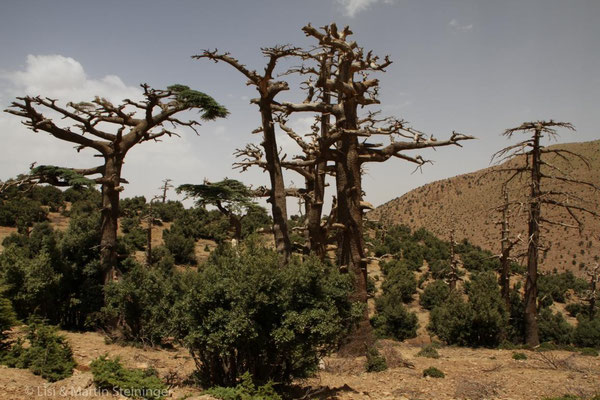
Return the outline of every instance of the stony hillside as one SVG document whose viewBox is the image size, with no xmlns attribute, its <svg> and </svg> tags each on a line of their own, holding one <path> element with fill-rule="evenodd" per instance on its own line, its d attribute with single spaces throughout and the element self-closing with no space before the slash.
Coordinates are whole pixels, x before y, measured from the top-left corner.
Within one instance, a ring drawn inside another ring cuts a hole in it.
<svg viewBox="0 0 600 400">
<path fill-rule="evenodd" d="M 495 209 L 501 202 L 501 184 L 509 176 L 498 169 L 520 162 L 517 158 L 505 163 L 482 170 L 431 183 L 420 187 L 382 205 L 369 214 L 369 219 L 379 220 L 385 224 L 405 224 L 414 229 L 424 227 L 447 241 L 453 226 L 458 240 L 465 238 L 477 245 L 499 253 L 500 227 L 495 223 L 499 221 L 500 215 Z M 545 244 L 550 247 L 542 263 L 543 270 L 570 270 L 577 272 L 585 264 L 597 261 L 600 256 L 600 220 L 584 214 L 581 218 L 585 226 L 581 235 L 574 229 L 546 224 Z M 551 154 L 547 161 L 567 173 L 573 178 L 588 181 L 600 186 L 600 140 L 589 142 L 552 145 L 552 147 L 566 149 L 586 157 L 590 164 L 590 169 L 581 160 L 574 160 L 570 163 Z M 586 206 L 600 213 L 600 194 L 591 189 L 578 187 L 578 193 L 587 202 Z M 527 211 L 524 210 L 512 218 L 513 232 L 526 234 Z M 570 222 L 567 211 L 545 208 L 543 217 L 566 223 Z M 519 185 L 523 186 L 524 182 L 517 181 L 509 187 L 513 193 L 517 193 Z M 566 184 L 554 184 L 542 189 L 564 189 Z"/>
</svg>

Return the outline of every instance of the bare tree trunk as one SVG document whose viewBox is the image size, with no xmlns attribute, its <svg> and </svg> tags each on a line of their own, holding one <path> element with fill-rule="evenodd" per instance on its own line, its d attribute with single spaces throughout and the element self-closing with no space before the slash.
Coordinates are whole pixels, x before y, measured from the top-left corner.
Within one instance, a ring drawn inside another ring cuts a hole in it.
<svg viewBox="0 0 600 400">
<path fill-rule="evenodd" d="M 152 265 L 152 233 L 153 219 L 152 200 L 150 200 L 149 205 L 147 224 L 147 233 L 146 256 L 146 263 L 148 267 Z"/>
<path fill-rule="evenodd" d="M 527 278 L 525 288 L 525 343 L 531 346 L 537 346 L 539 343 L 539 333 L 537 321 L 537 293 L 538 295 L 537 282 L 539 253 L 540 228 L 539 224 L 541 215 L 541 207 L 540 200 L 541 190 L 540 186 L 541 178 L 541 172 L 540 167 L 541 161 L 540 140 L 541 132 L 536 128 L 531 156 L 532 157 L 530 211 L 529 220 L 529 234 L 528 251 L 527 255 L 528 259 Z"/>
<path fill-rule="evenodd" d="M 274 124 L 271 107 L 271 99 L 261 99 L 260 106 L 264 138 L 262 145 L 265 151 L 265 156 L 267 163 L 271 186 L 271 196 L 269 200 L 272 208 L 273 224 L 274 237 L 277 251 L 283 259 L 282 261 L 284 265 L 288 262 L 291 252 L 291 244 L 287 224 L 287 213 L 286 194 L 281 164 L 277 147 Z"/>
<path fill-rule="evenodd" d="M 511 304 L 510 299 L 510 251 L 511 247 L 510 240 L 510 232 L 508 218 L 509 207 L 508 198 L 508 193 L 505 184 L 503 187 L 504 203 L 502 207 L 501 236 L 500 276 L 499 282 L 501 287 L 501 295 L 504 300 L 508 312 L 510 313 Z"/>
<path fill-rule="evenodd" d="M 329 136 L 330 120 L 330 114 L 325 113 L 321 115 L 321 125 L 320 129 L 321 137 L 319 152 L 321 155 L 322 160 L 316 163 L 313 168 L 314 181 L 309 192 L 312 195 L 310 199 L 310 206 L 307 210 L 307 223 L 309 238 L 310 248 L 319 258 L 323 259 L 326 254 L 326 247 L 327 235 L 326 228 L 321 223 L 325 193 L 325 188 L 326 166 L 327 162 L 323 155 L 327 154 L 328 150 L 324 144 L 324 139 Z M 321 85 L 329 78 L 331 68 L 330 61 L 330 55 L 324 55 L 321 61 L 320 77 Z M 329 91 L 324 89 L 322 96 L 322 102 L 327 105 L 331 105 L 331 96 Z"/>
<path fill-rule="evenodd" d="M 364 250 L 365 246 L 363 236 L 363 212 L 361 208 L 362 194 L 362 188 L 361 163 L 359 155 L 359 145 L 357 137 L 352 135 L 343 135 L 338 144 L 338 148 L 341 159 L 336 159 L 337 218 L 337 222 L 344 226 L 339 253 L 338 265 L 345 266 L 354 277 L 354 290 L 351 300 L 365 304 L 364 314 L 355 332 L 351 334 L 342 350 L 346 355 L 364 355 L 365 346 L 370 347 L 374 342 L 373 333 L 369 319 L 367 303 L 367 263 Z M 355 129 L 358 124 L 356 110 L 356 103 L 350 99 L 346 99 L 344 103 L 345 118 L 340 123 L 345 129 Z M 351 81 L 349 69 L 349 65 L 345 63 L 340 66 L 341 81 Z M 341 92 L 339 98 L 343 98 Z"/>
<path fill-rule="evenodd" d="M 118 280 L 120 274 L 118 270 L 117 235 L 119 212 L 120 179 L 122 164 L 122 160 L 116 156 L 112 155 L 105 158 L 105 172 L 103 177 L 102 192 L 101 227 L 100 261 L 105 284 L 113 281 Z"/>
</svg>

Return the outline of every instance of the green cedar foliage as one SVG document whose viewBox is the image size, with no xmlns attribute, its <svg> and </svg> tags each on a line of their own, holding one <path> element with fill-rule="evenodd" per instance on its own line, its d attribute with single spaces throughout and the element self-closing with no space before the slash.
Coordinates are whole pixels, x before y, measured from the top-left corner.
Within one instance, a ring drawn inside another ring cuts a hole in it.
<svg viewBox="0 0 600 400">
<path fill-rule="evenodd" d="M 181 102 L 184 106 L 189 107 L 199 108 L 203 110 L 201 117 L 204 120 L 213 120 L 217 118 L 224 118 L 229 114 L 228 110 L 217 102 L 211 97 L 204 93 L 191 89 L 187 86 L 179 84 L 175 84 L 168 87 L 167 89 L 174 93 L 176 101 Z"/>
</svg>

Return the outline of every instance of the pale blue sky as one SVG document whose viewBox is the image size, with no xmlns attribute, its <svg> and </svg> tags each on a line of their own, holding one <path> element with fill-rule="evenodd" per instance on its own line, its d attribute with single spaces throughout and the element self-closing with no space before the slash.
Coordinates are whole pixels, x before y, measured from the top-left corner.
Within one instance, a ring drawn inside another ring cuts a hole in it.
<svg viewBox="0 0 600 400">
<path fill-rule="evenodd" d="M 241 175 L 231 169 L 232 151 L 250 141 L 257 143 L 259 138 L 250 134 L 260 121 L 255 107 L 247 102 L 255 94 L 238 72 L 226 66 L 189 58 L 207 48 L 228 51 L 252 68 L 262 69 L 264 64 L 258 48 L 287 43 L 303 46 L 312 44 L 299 29 L 309 21 L 316 27 L 335 21 L 339 26 L 350 25 L 358 44 L 380 55 L 389 54 L 394 62 L 380 78 L 382 112 L 409 120 L 414 127 L 442 139 L 454 130 L 478 136 L 479 140 L 464 144 L 464 149 L 445 148 L 424 153 L 436 163 L 411 176 L 412 166 L 399 160 L 369 166 L 364 185 L 367 200 L 378 205 L 425 183 L 486 167 L 493 152 L 507 144 L 499 133 L 526 120 L 553 118 L 574 123 L 577 134 L 565 133 L 561 141 L 585 141 L 599 138 L 596 117 L 600 100 L 600 1 L 564 1 L 445 1 L 357 0 L 253 1 L 21 1 L 3 1 L 0 17 L 0 105 L 4 109 L 15 95 L 26 93 L 70 97 L 101 95 L 118 99 L 135 94 L 137 85 L 144 81 L 157 88 L 180 82 L 210 94 L 232 111 L 229 119 L 205 124 L 198 138 L 188 131 L 182 140 L 174 138 L 159 144 L 146 144 L 132 150 L 123 173 L 131 183 L 123 195 L 153 195 L 161 180 L 169 176 L 178 184 L 233 177 L 255 185 L 267 183 L 267 177 L 258 171 Z M 21 129 L 18 118 L 4 113 L 0 117 L 0 180 L 26 171 L 30 163 L 90 166 L 90 158 L 81 157 L 66 143 Z M 288 179 L 300 185 L 301 179 L 289 172 Z M 301 100 L 301 94 L 292 92 L 286 97 Z"/>
</svg>

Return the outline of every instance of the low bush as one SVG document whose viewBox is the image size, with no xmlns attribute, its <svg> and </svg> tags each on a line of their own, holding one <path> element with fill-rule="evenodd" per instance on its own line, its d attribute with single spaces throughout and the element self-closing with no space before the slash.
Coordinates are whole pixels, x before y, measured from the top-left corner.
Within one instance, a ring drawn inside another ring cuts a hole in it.
<svg viewBox="0 0 600 400">
<path fill-rule="evenodd" d="M 553 314 L 551 310 L 545 308 L 540 311 L 537 319 L 539 332 L 539 338 L 541 342 L 550 342 L 561 345 L 572 343 L 574 329 L 564 318 L 562 314 L 558 312 Z"/>
<path fill-rule="evenodd" d="M 584 279 L 575 277 L 573 273 L 569 271 L 562 273 L 553 273 L 539 276 L 537 281 L 538 285 L 538 299 L 541 306 L 546 307 L 550 305 L 555 301 L 561 303 L 565 303 L 567 299 L 566 294 L 569 289 L 573 290 L 576 293 L 580 293 L 588 287 L 587 283 Z"/>
<path fill-rule="evenodd" d="M 577 346 L 584 347 L 588 347 L 600 349 L 600 317 L 597 317 L 591 320 L 587 318 L 582 318 L 580 317 L 577 325 L 573 333 L 573 341 Z"/>
<path fill-rule="evenodd" d="M 34 374 L 39 375 L 52 382 L 63 379 L 72 375 L 72 371 L 76 364 L 72 356 L 72 350 L 64 336 L 57 334 L 57 328 L 52 326 L 45 325 L 38 322 L 31 322 L 28 327 L 26 338 L 29 344 L 28 346 L 23 346 L 23 342 L 19 340 L 13 345 L 3 358 L 2 362 L 10 367 L 17 368 L 29 368 Z"/>
<path fill-rule="evenodd" d="M 596 357 L 599 356 L 599 352 L 596 349 L 588 347 L 584 347 L 579 350 L 580 355 Z"/>
<path fill-rule="evenodd" d="M 528 358 L 526 354 L 521 352 L 517 352 L 512 354 L 512 358 L 515 360 L 527 360 L 527 358 Z"/>
<path fill-rule="evenodd" d="M 250 374 L 247 372 L 240 377 L 240 382 L 234 387 L 229 387 L 215 386 L 205 391 L 205 393 L 213 397 L 223 400 L 281 400 L 282 398 L 275 390 L 272 383 L 270 382 L 264 385 L 257 387 L 254 383 Z"/>
<path fill-rule="evenodd" d="M 190 286 L 180 307 L 179 337 L 197 362 L 199 379 L 204 386 L 234 386 L 243 373 L 250 372 L 256 384 L 264 384 L 271 380 L 284 384 L 296 377 L 306 377 L 317 370 L 319 359 L 337 346 L 362 315 L 362 307 L 354 307 L 349 298 L 353 285 L 348 274 L 341 274 L 338 269 L 312 258 L 301 261 L 294 257 L 286 268 L 281 268 L 276 251 L 259 247 L 251 240 L 235 249 L 223 246 L 216 249 L 202 269 L 188 278 Z"/>
<path fill-rule="evenodd" d="M 101 311 L 104 322 L 117 321 L 118 329 L 113 333 L 119 335 L 113 338 L 119 341 L 140 343 L 154 346 L 161 345 L 164 339 L 174 336 L 177 330 L 176 321 L 173 317 L 173 305 L 181 300 L 184 290 L 184 283 L 180 273 L 173 273 L 172 269 L 162 266 L 153 265 L 149 267 L 133 262 L 133 266 L 122 277 L 118 282 L 111 282 L 105 286 L 105 305 Z"/>
<path fill-rule="evenodd" d="M 417 290 L 417 283 L 414 272 L 408 269 L 402 262 L 394 261 L 386 264 L 386 277 L 382 285 L 382 290 L 385 295 L 391 296 L 404 302 L 407 303 L 413 300 L 413 297 Z"/>
<path fill-rule="evenodd" d="M 402 341 L 406 339 L 416 337 L 416 332 L 418 325 L 418 320 L 416 314 L 410 312 L 395 296 L 385 293 L 375 300 L 376 310 L 375 316 L 371 319 L 371 323 L 378 337 L 385 338 L 390 338 Z"/>
<path fill-rule="evenodd" d="M 383 357 L 375 346 L 371 346 L 371 347 L 367 349 L 366 358 L 365 368 L 366 372 L 381 372 L 387 370 L 388 366 L 385 357 Z"/>
<path fill-rule="evenodd" d="M 376 292 L 376 283 L 374 279 L 370 276 L 368 276 L 367 279 L 366 283 L 367 295 L 370 297 L 374 297 Z"/>
<path fill-rule="evenodd" d="M 459 292 L 451 293 L 443 304 L 433 309 L 430 315 L 430 323 L 427 329 L 449 344 L 476 346 L 489 346 L 494 347 L 498 345 L 505 334 L 508 322 L 508 314 L 500 294 L 494 273 L 489 272 L 473 275 L 471 282 L 467 282 L 466 289 L 468 296 L 468 301 L 464 300 Z"/>
<path fill-rule="evenodd" d="M 436 359 L 440 358 L 440 356 L 435 345 L 430 344 L 425 346 L 416 354 L 419 357 L 433 358 Z"/>
<path fill-rule="evenodd" d="M 4 288 L 0 285 L 0 352 L 7 346 L 6 341 L 7 337 L 6 333 L 16 322 L 16 316 L 11 303 L 9 299 L 4 296 Z"/>
<path fill-rule="evenodd" d="M 566 305 L 565 309 L 571 317 L 576 317 L 580 314 L 588 315 L 589 313 L 589 307 L 581 303 L 570 303 Z"/>
<path fill-rule="evenodd" d="M 164 398 L 169 394 L 166 386 L 158 377 L 155 370 L 151 369 L 142 370 L 140 369 L 128 369 L 123 366 L 118 358 L 114 359 L 110 359 L 105 355 L 93 360 L 90 366 L 94 382 L 98 389 L 103 390 L 108 390 L 112 393 L 118 393 L 124 396 L 139 399 L 158 400 Z"/>
<path fill-rule="evenodd" d="M 421 294 L 419 299 L 420 303 L 425 309 L 432 310 L 434 307 L 442 305 L 447 298 L 449 294 L 450 290 L 449 286 L 441 280 L 435 280 L 435 281 L 427 285 Z"/>
<path fill-rule="evenodd" d="M 174 258 L 176 263 L 181 264 L 196 264 L 197 262 L 195 255 L 195 241 L 193 237 L 187 236 L 174 226 L 170 229 L 165 229 L 163 232 L 163 238 L 165 247 L 170 251 Z"/>
<path fill-rule="evenodd" d="M 442 371 L 435 367 L 429 367 L 423 371 L 423 377 L 441 378 L 445 378 L 445 374 Z"/>
</svg>

